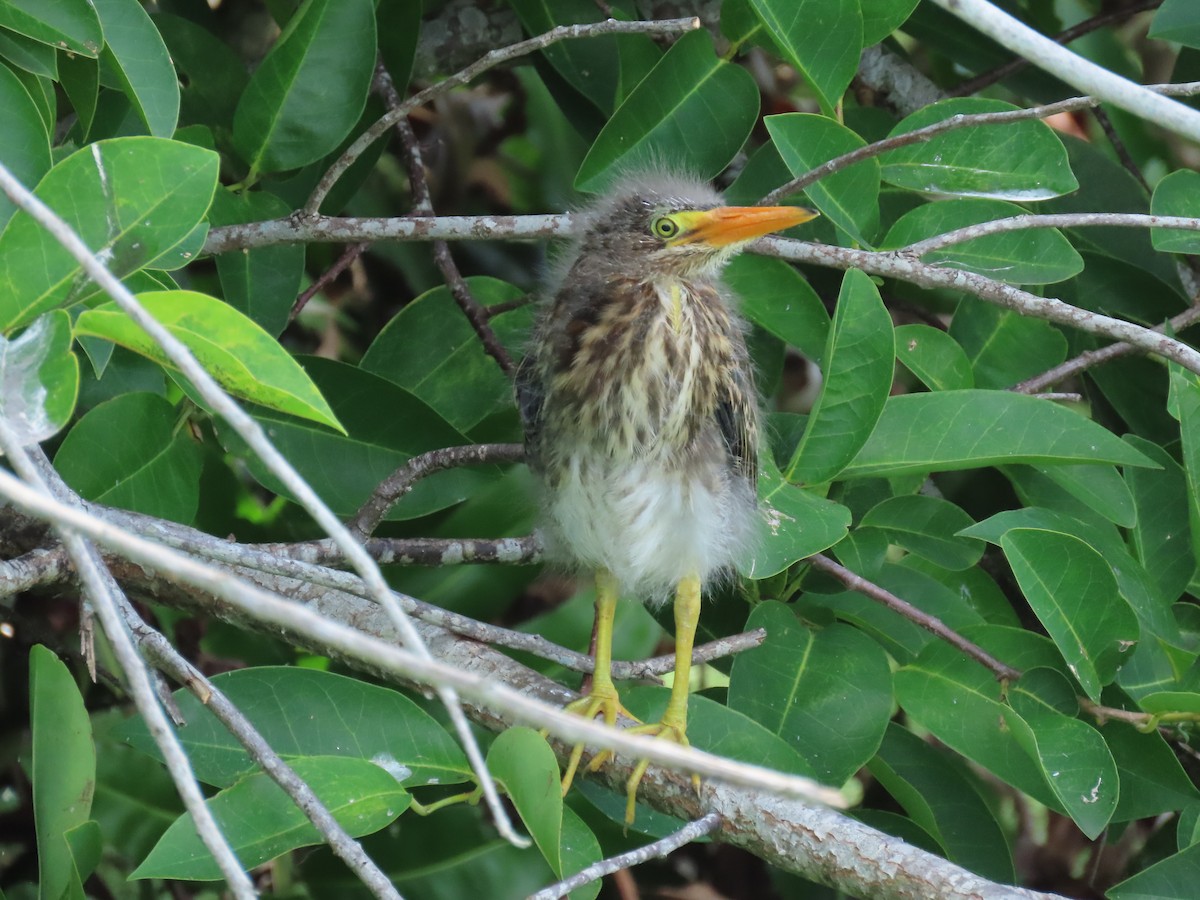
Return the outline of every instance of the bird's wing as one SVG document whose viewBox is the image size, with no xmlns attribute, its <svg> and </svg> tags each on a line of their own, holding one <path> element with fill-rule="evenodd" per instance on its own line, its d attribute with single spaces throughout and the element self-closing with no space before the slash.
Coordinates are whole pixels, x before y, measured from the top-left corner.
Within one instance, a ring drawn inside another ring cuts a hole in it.
<svg viewBox="0 0 1200 900">
<path fill-rule="evenodd" d="M 545 396 L 536 361 L 532 355 L 526 355 L 517 368 L 514 385 L 515 397 L 524 433 L 527 450 L 534 446 L 540 430 L 543 404 Z"/>
<path fill-rule="evenodd" d="M 752 487 L 756 484 L 758 472 L 758 444 L 756 408 L 752 406 L 755 396 L 755 388 L 740 366 L 731 375 L 730 383 L 719 400 L 714 414 L 735 472 L 748 480 Z"/>
</svg>

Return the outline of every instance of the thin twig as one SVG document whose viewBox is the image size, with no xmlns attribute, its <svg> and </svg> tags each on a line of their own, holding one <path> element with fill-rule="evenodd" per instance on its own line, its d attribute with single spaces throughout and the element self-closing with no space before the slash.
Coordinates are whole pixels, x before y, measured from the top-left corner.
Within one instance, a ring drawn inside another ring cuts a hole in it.
<svg viewBox="0 0 1200 900">
<path fill-rule="evenodd" d="M 460 466 L 497 463 L 514 463 L 523 461 L 525 453 L 522 444 L 478 444 L 433 450 L 412 458 L 381 483 L 347 523 L 348 529 L 361 539 L 370 535 L 383 519 L 389 509 L 412 489 L 417 481 L 436 472 Z"/>
<path fill-rule="evenodd" d="M 1152 189 L 1130 152 L 1124 141 L 1118 133 L 1108 113 L 1101 107 L 1096 107 L 1091 110 L 1092 115 L 1101 127 L 1123 166 L 1141 186 L 1147 195 L 1152 194 Z"/>
<path fill-rule="evenodd" d="M 0 188 L 17 207 L 25 211 L 62 245 L 83 269 L 155 343 L 216 413 L 222 417 L 321 528 L 343 549 L 351 565 L 363 578 L 372 595 L 393 620 L 399 635 L 415 654 L 431 657 L 417 631 L 394 599 L 378 567 L 307 482 L 269 440 L 262 427 L 241 408 L 197 361 L 189 349 L 144 309 L 125 285 L 96 257 L 73 229 L 0 164 Z M 516 846 L 524 846 L 527 840 L 516 833 L 485 765 L 482 752 L 451 688 L 435 688 L 478 778 L 499 833 Z"/>
<path fill-rule="evenodd" d="M 878 602 L 945 641 L 984 666 L 1000 681 L 1013 681 L 1020 677 L 1020 671 L 994 658 L 982 648 L 958 634 L 936 617 L 926 613 L 882 587 L 867 580 L 822 554 L 816 554 L 807 560 L 816 568 L 835 577 L 850 589 Z"/>
<path fill-rule="evenodd" d="M 1121 22 L 1141 12 L 1156 8 L 1162 4 L 1163 0 L 1142 0 L 1126 6 L 1102 12 L 1078 23 L 1060 32 L 1051 38 L 1060 45 L 1066 45 L 1085 35 L 1111 24 Z M 958 97 L 973 95 L 1023 70 L 1032 64 L 1029 60 L 1021 56 L 1016 56 L 1010 61 L 961 83 L 947 94 L 951 96 Z"/>
<path fill-rule="evenodd" d="M 575 890 L 614 872 L 658 858 L 664 857 L 693 841 L 716 830 L 720 824 L 720 817 L 715 813 L 710 813 L 684 826 L 677 831 L 655 842 L 610 858 L 598 861 L 570 877 L 540 890 L 529 896 L 528 900 L 557 900 Z"/>
<path fill-rule="evenodd" d="M 465 85 L 493 67 L 541 49 L 562 40 L 584 38 L 610 34 L 673 34 L 694 30 L 700 27 L 699 18 L 685 18 L 650 22 L 609 20 L 599 23 L 559 26 L 540 35 L 509 46 L 490 51 L 473 64 L 419 92 L 385 114 L 353 142 L 323 176 L 303 209 L 304 215 L 315 215 L 334 184 L 374 141 L 382 137 L 391 126 L 417 108 L 461 85 Z"/>
<path fill-rule="evenodd" d="M 249 878 L 216 822 L 192 773 L 188 759 L 177 739 L 158 699 L 150 673 L 137 651 L 117 609 L 121 589 L 103 569 L 92 546 L 76 530 L 55 521 L 55 527 L 83 587 L 83 591 L 98 616 L 136 707 L 161 753 L 170 775 L 202 842 L 212 855 L 232 894 L 240 900 L 253 900 L 257 895 Z M 44 501 L 72 509 L 54 498 L 30 456 L 23 447 L 5 418 L 0 417 L 0 448 L 23 481 L 5 473 L 6 479 Z"/>
<path fill-rule="evenodd" d="M 896 252 L 920 258 L 931 252 L 991 234 L 1036 228 L 1071 228 L 1097 226 L 1111 227 L 1170 228 L 1200 232 L 1200 218 L 1132 213 L 1062 213 L 1058 214 L 1025 214 L 982 222 L 939 234 L 900 248 Z"/>
<path fill-rule="evenodd" d="M 288 318 L 289 324 L 295 320 L 311 298 L 330 284 L 361 255 L 369 248 L 370 244 L 366 242 L 359 242 L 350 245 L 340 254 L 339 258 L 303 291 L 298 295 L 291 308 Z"/>
<path fill-rule="evenodd" d="M 1200 141 L 1200 112 L 1148 90 L 1066 49 L 985 0 L 932 0 L 939 6 L 963 20 L 994 40 L 1075 88 L 1194 141 Z"/>
</svg>

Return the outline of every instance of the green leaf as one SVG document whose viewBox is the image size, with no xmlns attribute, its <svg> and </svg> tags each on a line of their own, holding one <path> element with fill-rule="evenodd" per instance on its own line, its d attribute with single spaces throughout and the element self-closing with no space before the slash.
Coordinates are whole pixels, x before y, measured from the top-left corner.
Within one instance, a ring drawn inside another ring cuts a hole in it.
<svg viewBox="0 0 1200 900">
<path fill-rule="evenodd" d="M 80 133 L 85 135 L 90 131 L 98 104 L 100 71 L 99 60 L 79 55 L 64 54 L 59 57 L 59 73 L 61 86 L 78 118 L 78 128 Z"/>
<path fill-rule="evenodd" d="M 317 161 L 336 148 L 349 133 L 364 110 L 376 59 L 376 33 L 373 3 L 369 0 L 306 0 L 292 16 L 280 37 L 253 75 L 239 103 L 233 121 L 233 144 L 254 173 L 293 170 Z M 337 103 L 328 103 L 329 97 L 337 97 Z"/>
<path fill-rule="evenodd" d="M 1034 466 L 1037 471 L 1092 510 L 1115 524 L 1128 528 L 1135 524 L 1136 518 L 1132 497 L 1121 476 L 1113 466 L 1091 464 L 1093 465 Z M 1151 471 L 1147 470 L 1132 469 L 1129 471 Z"/>
<path fill-rule="evenodd" d="M 559 76 L 581 95 L 589 100 L 602 112 L 611 113 L 617 92 L 619 72 L 617 36 L 609 35 L 586 39 L 561 41 L 542 48 L 541 53 Z M 526 33 L 532 36 L 547 32 L 556 26 L 596 22 L 602 19 L 601 10 L 590 0 L 510 0 L 509 4 L 516 13 Z"/>
<path fill-rule="evenodd" d="M 982 388 L 1006 388 L 1049 369 L 1065 360 L 1067 352 L 1067 343 L 1062 333 L 1050 323 L 996 307 L 972 297 L 965 297 L 959 302 L 948 332 L 962 347 L 971 363 L 975 385 Z"/>
<path fill-rule="evenodd" d="M 1108 824 L 1116 808 L 1120 786 L 1116 764 L 1100 733 L 1076 717 L 1077 703 L 1073 688 L 1067 679 L 1055 669 L 1035 668 L 1025 672 L 1011 688 L 1009 696 L 1011 709 L 1004 718 L 1018 741 L 1040 767 L 1043 775 L 1068 814 L 1090 839 L 1096 839 Z"/>
<path fill-rule="evenodd" d="M 824 177 L 805 188 L 804 192 L 820 212 L 860 245 L 871 246 L 879 226 L 879 208 L 880 168 L 877 159 L 870 158 L 859 163 Z M 797 177 L 838 156 L 865 146 L 865 141 L 853 131 L 826 117 L 812 114 L 791 113 L 766 117 L 765 122 L 775 146 L 793 176 Z"/>
<path fill-rule="evenodd" d="M 31 780 L 42 897 L 61 897 L 73 883 L 77 891 L 80 881 L 67 833 L 89 821 L 96 780 L 96 755 L 89 718 L 73 675 L 54 653 L 40 644 L 30 649 L 30 719 L 32 735 L 31 760 Z"/>
<path fill-rule="evenodd" d="M 478 336 L 457 305 L 447 287 L 439 286 L 410 301 L 379 333 L 361 360 L 361 368 L 392 382 L 426 403 L 455 428 L 467 432 L 496 411 L 513 408 L 513 385 L 482 346 Z M 488 322 L 508 349 L 519 352 L 526 340 L 534 308 L 530 305 L 492 317 Z M 490 277 L 472 277 L 465 280 L 473 296 L 484 307 L 521 300 L 525 292 L 513 285 Z"/>
<path fill-rule="evenodd" d="M 955 128 L 925 141 L 880 154 L 883 181 L 926 193 L 971 196 L 1020 201 L 1045 199 L 1074 191 L 1079 186 L 1070 168 L 1065 148 L 1052 129 L 1038 120 L 1026 120 L 997 124 Z M 997 100 L 977 98 L 955 98 L 936 102 L 903 119 L 892 131 L 890 136 L 902 134 L 957 116 L 1016 110 L 1016 106 Z"/>
<path fill-rule="evenodd" d="M 198 507 L 202 458 L 200 446 L 183 424 L 178 411 L 163 398 L 152 393 L 124 393 L 93 408 L 74 425 L 55 455 L 55 466 L 67 483 L 85 499 L 190 525 Z"/>
<path fill-rule="evenodd" d="M 964 469 L 1010 462 L 1050 463 L 1073 462 L 1105 462 L 1134 466 L 1152 466 L 1151 461 L 1099 426 L 1079 414 L 1051 402 L 1008 392 L 973 390 L 902 395 L 889 398 L 876 427 L 863 448 L 842 474 L 844 478 Z"/>
<path fill-rule="evenodd" d="M 1191 47 L 1200 47 L 1200 20 L 1195 5 L 1189 0 L 1166 0 L 1154 15 L 1148 36 L 1161 40 L 1176 42 Z"/>
<path fill-rule="evenodd" d="M 86 0 L 59 0 L 53 3 L 42 0 L 5 0 L 0 6 L 0 26 L 56 48 L 60 47 L 72 53 L 93 58 L 99 54 L 105 37 L 95 7 Z"/>
<path fill-rule="evenodd" d="M 1171 173 L 1159 181 L 1154 190 L 1150 210 L 1153 215 L 1188 217 L 1195 218 L 1200 216 L 1200 173 L 1187 169 L 1182 169 Z M 1193 254 L 1200 253 L 1200 231 L 1192 230 L 1153 228 L 1150 233 L 1154 249 L 1161 251 Z M 1200 23 L 1197 28 L 1200 32 Z"/>
<path fill-rule="evenodd" d="M 892 383 L 895 349 L 891 318 L 870 278 L 858 270 L 848 270 L 844 277 L 824 357 L 823 382 L 821 392 L 810 416 L 807 427 L 785 473 L 790 482 L 816 484 L 830 480 L 842 470 L 866 443 L 884 408 Z"/>
<path fill-rule="evenodd" d="M 152 17 L 179 74 L 180 88 L 180 125 L 200 124 L 227 132 L 238 101 L 246 87 L 249 78 L 243 61 L 230 47 L 202 25 L 180 16 L 159 12 Z"/>
<path fill-rule="evenodd" d="M 976 784 L 959 766 L 946 759 L 945 752 L 937 750 L 900 725 L 894 723 L 889 726 L 878 755 L 869 763 L 870 771 L 921 828 L 934 837 L 949 859 L 985 877 L 1008 884 L 1015 880 L 1012 857 L 1004 833 Z"/>
<path fill-rule="evenodd" d="M 286 350 L 250 319 L 222 301 L 193 291 L 163 291 L 138 294 L 137 298 L 144 308 L 190 349 L 207 371 L 231 394 L 275 410 L 319 422 L 346 433 L 318 389 Z M 163 350 L 112 301 L 82 313 L 76 322 L 76 333 L 110 340 L 173 369 Z"/>
<path fill-rule="evenodd" d="M 1170 372 L 1171 393 L 1168 408 L 1180 423 L 1182 458 L 1188 486 L 1187 494 L 1190 499 L 1189 514 L 1191 529 L 1191 543 L 1194 558 L 1200 559 L 1200 379 L 1190 372 L 1186 373 L 1177 366 L 1172 366 Z"/>
<path fill-rule="evenodd" d="M 53 311 L 40 317 L 12 341 L 0 337 L 0 412 L 23 446 L 38 443 L 56 434 L 69 420 L 74 410 L 79 388 L 79 362 L 71 351 L 71 329 L 69 317 L 64 311 Z"/>
<path fill-rule="evenodd" d="M 291 308 L 296 301 L 304 271 L 305 246 L 299 243 L 260 247 L 217 255 L 216 264 L 225 301 L 260 325 L 270 336 L 278 336 L 287 325 Z M 290 214 L 289 205 L 273 194 L 262 191 L 246 191 L 236 195 L 224 190 L 216 191 L 209 217 L 213 227 L 280 218 Z"/>
<path fill-rule="evenodd" d="M 242 866 L 248 869 L 295 849 L 320 843 L 324 840 L 305 815 L 268 775 L 255 772 L 205 802 Z M 353 838 L 373 833 L 396 819 L 411 804 L 411 798 L 389 771 L 370 761 L 340 756 L 316 757 L 296 760 L 291 764 L 297 775 L 307 783 L 329 811 Z M 146 859 L 128 876 L 132 879 L 165 878 L 209 881 L 222 879 L 220 869 L 199 838 L 190 814 L 185 814 L 173 823 Z"/>
<path fill-rule="evenodd" d="M 787 606 L 773 601 L 757 605 L 746 622 L 746 630 L 765 626 L 768 635 L 762 645 L 737 655 L 730 676 L 728 704 L 788 742 L 808 761 L 819 779 L 826 784 L 841 785 L 876 753 L 892 711 L 891 675 L 886 654 L 878 644 L 856 629 L 838 624 L 822 629 L 807 628 Z"/>
<path fill-rule="evenodd" d="M 1188 586 L 1196 569 L 1197 563 L 1192 547 L 1187 478 L 1183 470 L 1168 453 L 1156 444 L 1133 435 L 1126 435 L 1125 440 L 1160 466 L 1158 470 L 1130 468 L 1124 474 L 1135 508 L 1136 521 L 1130 534 L 1130 541 L 1135 555 L 1142 564 L 1161 596 L 1171 601 L 1176 600 Z"/>
<path fill-rule="evenodd" d="M 1010 284 L 1049 284 L 1065 280 L 1078 274 L 1084 267 L 1083 259 L 1062 234 L 1054 229 L 1038 228 L 987 235 L 922 254 L 923 262 L 971 271 Z M 980 223 L 1025 214 L 1021 207 L 1004 201 L 979 198 L 956 198 L 920 205 L 900 217 L 891 228 L 881 245 L 886 249 L 898 249 L 928 238 Z"/>
<path fill-rule="evenodd" d="M 471 778 L 471 769 L 458 746 L 435 720 L 398 691 L 331 673 L 299 667 L 255 667 L 215 675 L 211 681 L 252 723 L 277 753 L 286 760 L 339 756 L 371 761 L 388 769 L 404 787 L 459 783 Z M 242 746 L 209 710 L 184 688 L 173 695 L 187 724 L 179 729 L 179 737 L 199 780 L 220 787 L 229 787 L 256 767 Z M 161 754 L 139 717 L 117 729 L 118 736 L 143 752 L 161 760 Z"/>
<path fill-rule="evenodd" d="M 102 65 L 113 75 L 150 134 L 156 137 L 167 138 L 174 134 L 180 106 L 179 83 L 168 51 L 158 30 L 138 0 L 94 0 L 103 27 L 105 44 L 101 57 Z"/>
<path fill-rule="evenodd" d="M 351 516 L 383 479 L 416 455 L 439 448 L 469 444 L 470 440 L 417 398 L 382 379 L 351 365 L 318 358 L 303 358 L 305 369 L 323 395 L 327 397 L 346 432 L 340 436 L 320 425 L 265 411 L 257 412 L 257 419 L 270 431 L 275 444 L 337 515 Z M 407 520 L 452 506 L 471 496 L 490 480 L 495 469 L 461 467 L 420 480 L 388 513 L 388 520 Z M 291 493 L 255 459 L 246 459 L 251 474 L 269 489 L 291 499 Z M 244 457 L 246 450 L 234 434 L 222 429 L 218 435 L 229 450 Z"/>
<path fill-rule="evenodd" d="M 1200 875 L 1200 844 L 1193 844 L 1180 852 L 1159 861 L 1107 890 L 1105 895 L 1113 900 L 1163 900 L 1167 898 L 1186 898 L 1193 892 Z"/>
<path fill-rule="evenodd" d="M 835 545 L 844 536 L 851 520 L 849 509 L 784 480 L 773 459 L 767 454 L 760 461 L 759 486 L 759 523 L 754 558 L 739 570 L 750 579 L 767 578 L 785 569 L 795 562 Z"/>
<path fill-rule="evenodd" d="M 1188 777 L 1171 747 L 1157 730 L 1145 732 L 1132 728 L 1126 723 L 1110 721 L 1098 727 L 1117 766 L 1121 788 L 1116 810 L 1112 817 L 1112 822 L 1125 822 L 1160 815 L 1194 805 L 1200 800 L 1200 793 Z"/>
<path fill-rule="evenodd" d="M 1073 675 L 1090 698 L 1099 703 L 1102 686 L 1112 681 L 1120 664 L 1139 638 L 1138 620 L 1119 593 L 1111 568 L 1102 556 L 1085 542 L 1071 535 L 1033 529 L 1012 529 L 1002 537 L 1000 543 L 1026 598 L 1067 662 Z"/>
<path fill-rule="evenodd" d="M 956 340 L 944 331 L 925 324 L 899 325 L 895 330 L 896 358 L 933 392 L 974 388 L 974 379 L 970 363 L 963 349 Z"/>
<path fill-rule="evenodd" d="M 874 507 L 864 515 L 860 522 L 860 527 L 874 527 L 884 530 L 892 542 L 946 569 L 955 570 L 967 569 L 978 563 L 984 548 L 981 541 L 960 537 L 957 533 L 975 524 L 969 515 L 956 505 L 940 498 L 921 495 L 891 497 Z"/>
<path fill-rule="evenodd" d="M 803 75 L 815 91 L 823 113 L 832 116 L 856 70 L 863 46 L 863 20 L 859 0 L 751 0 L 752 7 L 783 54 Z"/>
<path fill-rule="evenodd" d="M 711 36 L 703 29 L 683 35 L 620 105 L 596 139 L 580 167 L 574 186 L 580 190 L 598 192 L 611 185 L 619 173 L 645 168 L 666 159 L 698 178 L 710 179 L 720 172 L 741 148 L 756 121 L 759 104 L 758 90 L 748 71 L 719 59 L 714 53 Z"/>
<path fill-rule="evenodd" d="M 863 23 L 863 47 L 869 47 L 882 41 L 898 28 L 902 26 L 917 5 L 920 0 L 861 0 Z"/>
<path fill-rule="evenodd" d="M 58 213 L 117 277 L 124 277 L 153 262 L 189 236 L 204 217 L 216 186 L 219 159 L 216 153 L 190 145 L 148 137 L 131 137 L 98 142 L 76 152 L 54 166 L 37 187 L 36 195 Z M 93 288 L 73 256 L 24 212 L 17 213 L 0 236 L 0 331 L 8 331 L 57 306 L 70 303 Z"/>
<path fill-rule="evenodd" d="M 487 758 L 488 769 L 504 788 L 545 859 L 558 878 L 565 878 L 601 859 L 600 847 L 591 831 L 563 805 L 557 760 L 545 739 L 534 730 L 524 727 L 511 727 L 500 735 L 489 750 Z M 591 900 L 599 892 L 599 883 L 574 891 L 570 896 L 579 900 Z"/>
<path fill-rule="evenodd" d="M 800 351 L 807 357 L 819 363 L 824 352 L 830 325 L 830 318 L 820 298 L 796 269 L 781 260 L 750 254 L 741 254 L 725 268 L 724 278 L 740 300 L 740 310 L 746 318 Z"/>
<path fill-rule="evenodd" d="M 4 109 L 4 128 L 0 130 L 0 157 L 13 176 L 27 187 L 35 185 L 51 167 L 50 142 L 46 127 L 36 105 L 25 87 L 13 72 L 5 66 L 0 66 L 0 109 Z M 16 211 L 16 207 L 7 197 L 0 194 L 0 232 Z"/>
</svg>

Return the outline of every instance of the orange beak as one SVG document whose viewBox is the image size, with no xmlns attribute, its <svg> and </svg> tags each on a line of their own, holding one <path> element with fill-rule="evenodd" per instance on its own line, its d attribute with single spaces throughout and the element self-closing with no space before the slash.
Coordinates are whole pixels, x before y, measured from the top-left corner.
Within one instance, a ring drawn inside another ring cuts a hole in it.
<svg viewBox="0 0 1200 900">
<path fill-rule="evenodd" d="M 806 208 L 790 206 L 771 207 L 718 207 L 711 210 L 679 213 L 674 216 L 685 224 L 685 232 L 677 239 L 676 244 L 702 242 L 714 247 L 721 247 L 750 240 L 769 233 L 783 230 L 804 223 L 818 216 L 818 212 Z"/>
</svg>

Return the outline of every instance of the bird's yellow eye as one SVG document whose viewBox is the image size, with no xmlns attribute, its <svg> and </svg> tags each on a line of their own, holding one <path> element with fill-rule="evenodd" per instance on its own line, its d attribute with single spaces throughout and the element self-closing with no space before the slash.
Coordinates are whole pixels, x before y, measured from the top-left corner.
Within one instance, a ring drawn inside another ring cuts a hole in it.
<svg viewBox="0 0 1200 900">
<path fill-rule="evenodd" d="M 655 219 L 651 224 L 651 230 L 655 236 L 668 240 L 677 236 L 680 230 L 679 224 L 669 217 L 662 216 Z"/>
</svg>

